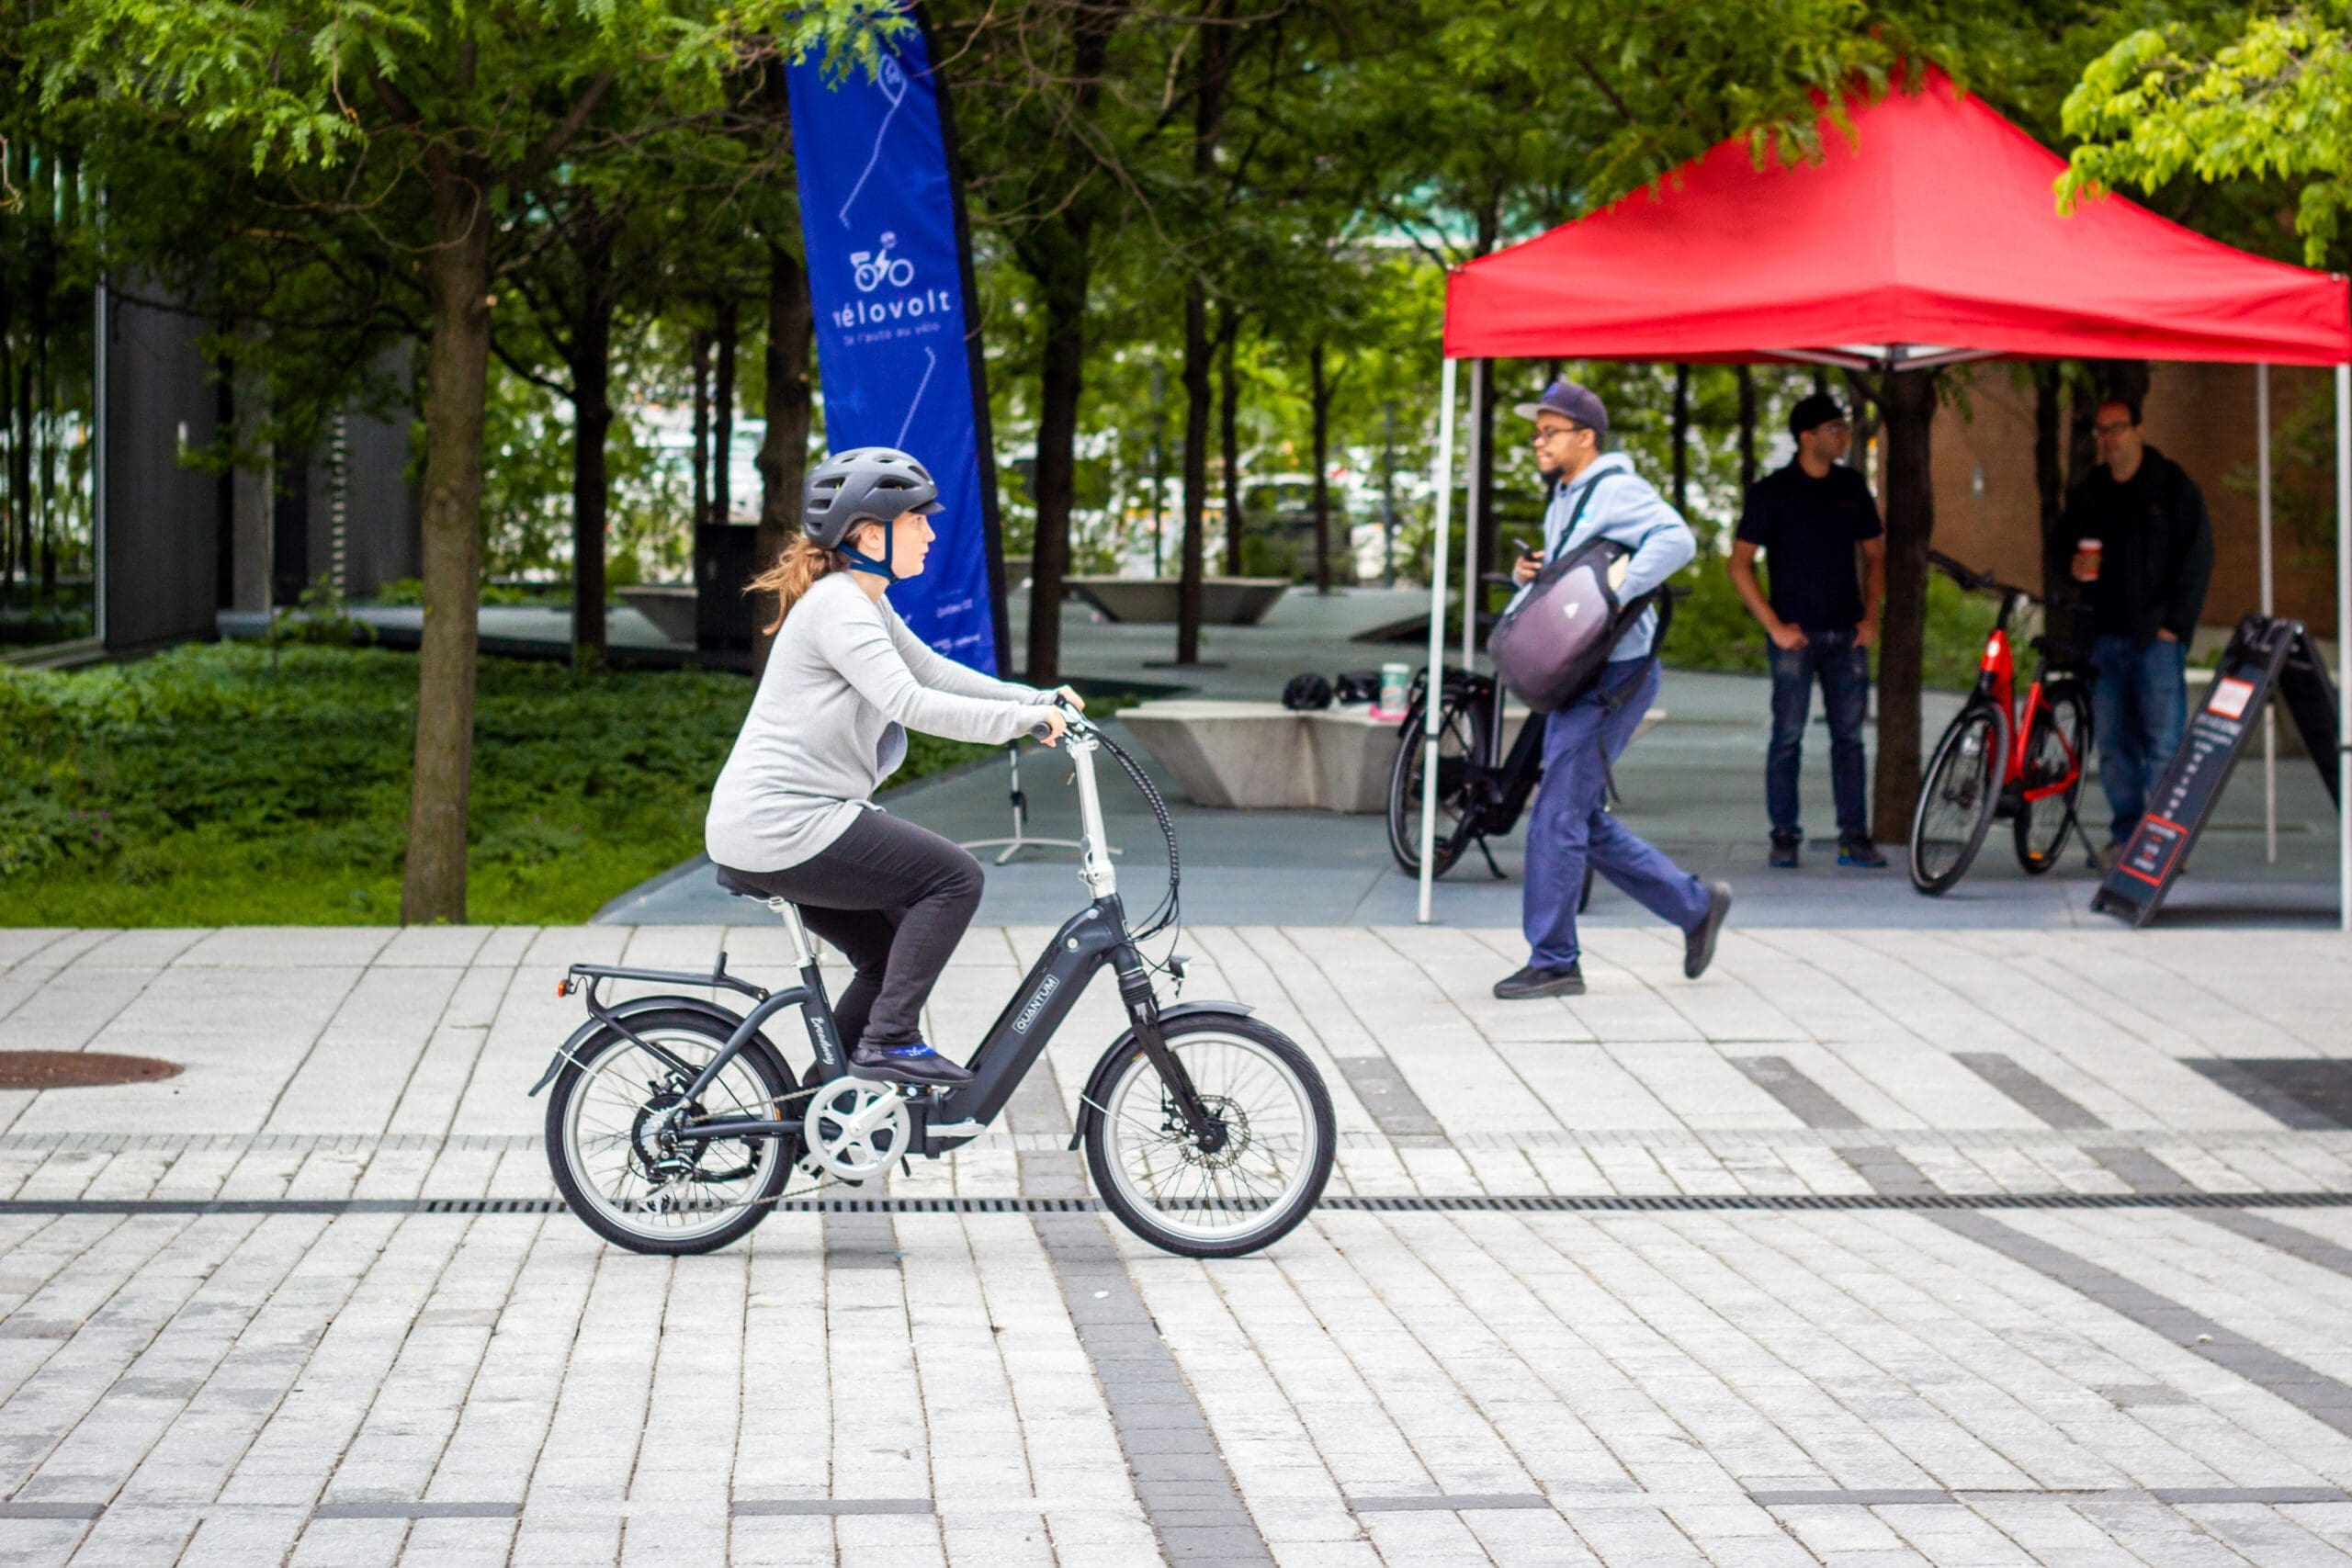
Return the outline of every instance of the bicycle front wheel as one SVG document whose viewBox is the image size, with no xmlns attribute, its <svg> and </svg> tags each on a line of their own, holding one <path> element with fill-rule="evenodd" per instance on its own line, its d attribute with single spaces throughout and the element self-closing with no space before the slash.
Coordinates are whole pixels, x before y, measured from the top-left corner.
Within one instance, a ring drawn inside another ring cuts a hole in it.
<svg viewBox="0 0 2352 1568">
<path fill-rule="evenodd" d="M 555 1180 L 571 1212 L 598 1235 L 634 1252 L 695 1254 L 726 1246 L 756 1226 L 784 1189 L 799 1145 L 796 1124 L 779 1136 L 695 1144 L 663 1137 L 673 1120 L 726 1116 L 794 1117 L 798 1111 L 793 1071 L 763 1038 L 754 1037 L 693 1102 L 683 1092 L 727 1043 L 725 1028 L 698 1013 L 679 1010 L 630 1017 L 631 1037 L 607 1028 L 591 1039 L 566 1065 L 550 1091 L 546 1124 L 547 1151 Z"/>
<path fill-rule="evenodd" d="M 1097 1190 L 1112 1211 L 1136 1235 L 1171 1253 L 1196 1258 L 1229 1258 L 1255 1251 L 1287 1235 L 1313 1209 L 1328 1181 L 1336 1148 L 1335 1119 L 1327 1087 L 1306 1055 L 1283 1033 L 1239 1012 L 1191 1014 L 1165 1023 L 1164 1037 L 1220 1129 L 1213 1148 L 1194 1136 L 1141 1044 L 1127 1043 L 1123 1059 L 1109 1066 L 1106 1091 L 1088 1124 L 1087 1155 Z"/>
<path fill-rule="evenodd" d="M 1953 722 L 1939 743 L 1924 780 L 1910 836 L 1909 872 L 1916 888 L 1930 896 L 1945 893 L 1964 875 L 1980 849 L 1997 807 L 2008 755 L 2007 724 L 1991 704 L 1971 703 Z"/>
<path fill-rule="evenodd" d="M 1433 876 L 1444 876 L 1470 841 L 1478 803 L 1471 772 L 1487 754 L 1487 707 L 1456 690 L 1442 691 L 1440 713 L 1437 807 L 1432 860 Z M 1392 855 L 1404 873 L 1417 877 L 1420 869 L 1420 833 L 1426 753 L 1424 710 L 1416 703 L 1401 727 L 1389 784 L 1386 823 Z"/>
<path fill-rule="evenodd" d="M 2071 683 L 2043 687 L 2045 706 L 2036 716 L 2024 747 L 2019 798 L 2014 824 L 2016 853 L 2021 867 L 2030 874 L 2042 874 L 2058 863 L 2075 823 L 2075 809 L 2082 790 L 2092 733 L 2090 710 L 2081 693 Z"/>
</svg>

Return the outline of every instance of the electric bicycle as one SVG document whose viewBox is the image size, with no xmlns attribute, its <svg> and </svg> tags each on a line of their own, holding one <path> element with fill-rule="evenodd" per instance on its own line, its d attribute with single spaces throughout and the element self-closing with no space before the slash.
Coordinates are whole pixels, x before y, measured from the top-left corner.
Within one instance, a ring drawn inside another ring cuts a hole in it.
<svg viewBox="0 0 2352 1568">
<path fill-rule="evenodd" d="M 813 947 L 797 908 L 718 878 L 730 893 L 763 898 L 783 921 L 794 948 L 798 984 L 773 992 L 728 971 L 723 953 L 708 975 L 580 963 L 569 968 L 559 992 L 583 995 L 590 1018 L 557 1051 L 531 1095 L 553 1086 L 546 1111 L 546 1147 L 554 1179 L 571 1212 L 607 1241 L 643 1254 L 692 1254 L 721 1248 L 752 1231 L 775 1205 L 834 1186 L 877 1186 L 892 1166 L 917 1156 L 935 1159 L 975 1139 L 997 1118 L 1099 969 L 1114 972 L 1129 1024 L 1095 1064 L 1080 1097 L 1070 1150 L 1082 1149 L 1103 1204 L 1136 1235 L 1169 1251 L 1200 1258 L 1247 1255 L 1286 1235 L 1318 1201 L 1335 1158 L 1336 1127 L 1329 1089 L 1305 1051 L 1239 1002 L 1202 1000 L 1161 1006 L 1151 976 L 1158 969 L 1182 987 L 1183 957 L 1148 962 L 1139 944 L 1180 925 L 1180 856 L 1164 800 L 1136 761 L 1070 705 L 1062 705 L 1082 821 L 1080 878 L 1091 897 L 1040 953 L 970 1059 L 971 1082 L 951 1088 L 901 1086 L 861 1077 L 849 1069 Z M 1109 752 L 1149 804 L 1167 843 L 1170 883 L 1159 904 L 1131 931 L 1110 858 L 1094 768 L 1097 750 Z M 597 992 L 606 981 L 712 988 L 747 998 L 747 1011 L 682 993 L 605 1002 Z M 808 1048 L 798 1065 L 765 1030 L 773 1019 L 797 1009 Z"/>
</svg>

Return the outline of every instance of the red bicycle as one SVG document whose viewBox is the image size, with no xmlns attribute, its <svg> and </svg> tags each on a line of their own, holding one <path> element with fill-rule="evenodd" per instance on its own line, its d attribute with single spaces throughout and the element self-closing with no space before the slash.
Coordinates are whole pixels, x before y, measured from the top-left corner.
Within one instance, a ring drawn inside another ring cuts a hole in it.
<svg viewBox="0 0 2352 1568">
<path fill-rule="evenodd" d="M 2078 669 L 2052 656 L 2048 639 L 2037 637 L 2029 644 L 2042 659 L 2026 691 L 2021 713 L 2016 702 L 2015 659 L 2008 628 L 2015 613 L 2042 602 L 2034 594 L 1930 551 L 1929 561 L 1969 592 L 1996 592 L 2002 604 L 1982 656 L 1976 687 L 1938 743 L 1924 778 L 1909 841 L 1909 872 L 1915 886 L 1928 896 L 1944 894 L 1967 873 L 1996 816 L 2013 819 L 2017 858 L 2027 874 L 2041 874 L 2055 865 L 2078 820 L 2075 813 L 2092 739 L 2092 712 Z"/>
</svg>

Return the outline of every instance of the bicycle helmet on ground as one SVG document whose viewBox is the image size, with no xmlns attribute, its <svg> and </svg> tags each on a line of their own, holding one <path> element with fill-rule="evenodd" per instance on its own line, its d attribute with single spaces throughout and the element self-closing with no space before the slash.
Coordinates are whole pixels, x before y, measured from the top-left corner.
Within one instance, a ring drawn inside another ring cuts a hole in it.
<svg viewBox="0 0 2352 1568">
<path fill-rule="evenodd" d="M 933 514 L 944 510 L 937 502 L 938 487 L 927 469 L 908 453 L 886 447 L 861 447 L 832 454 L 810 472 L 804 485 L 803 533 L 821 548 L 841 549 L 851 529 L 865 522 L 890 523 L 909 510 Z"/>
</svg>

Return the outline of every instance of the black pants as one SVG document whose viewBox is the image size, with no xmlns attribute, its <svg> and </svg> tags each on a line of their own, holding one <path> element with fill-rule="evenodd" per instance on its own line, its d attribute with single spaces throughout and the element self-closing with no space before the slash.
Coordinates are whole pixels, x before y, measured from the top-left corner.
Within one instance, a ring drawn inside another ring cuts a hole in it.
<svg viewBox="0 0 2352 1568">
<path fill-rule="evenodd" d="M 969 853 L 935 833 L 877 810 L 865 810 L 841 838 L 814 858 L 782 871 L 735 874 L 765 894 L 797 905 L 808 928 L 846 954 L 855 972 L 850 984 L 831 1002 L 842 1044 L 902 1045 L 921 1041 L 920 1012 L 976 911 L 984 882 L 980 866 Z"/>
</svg>

